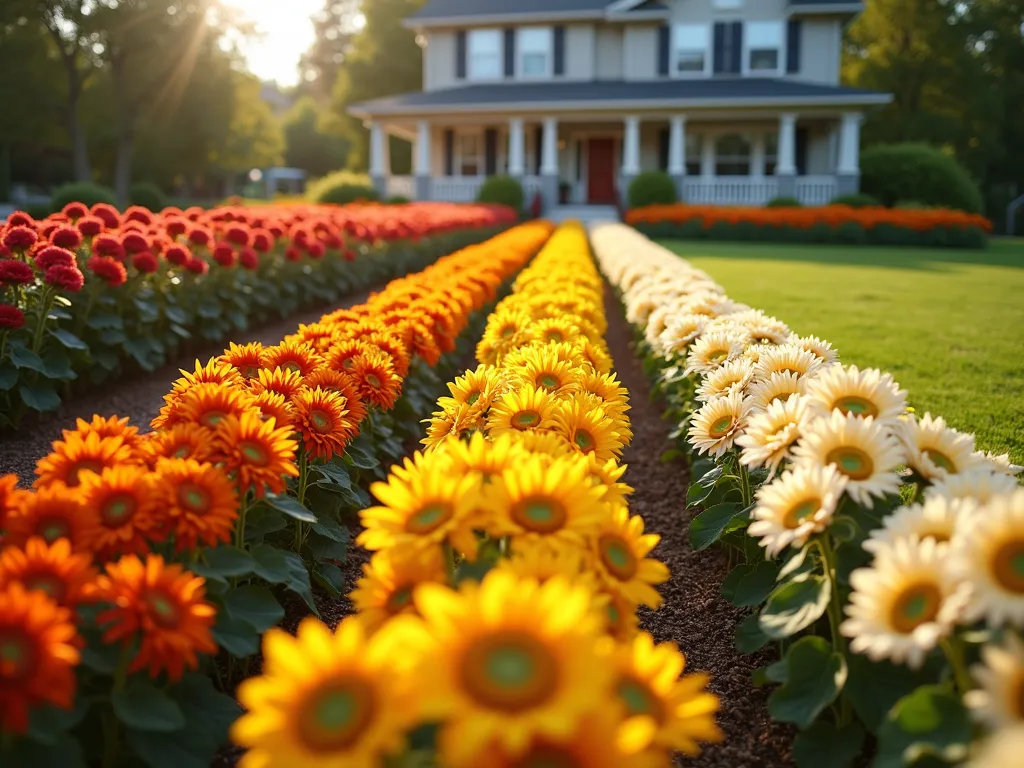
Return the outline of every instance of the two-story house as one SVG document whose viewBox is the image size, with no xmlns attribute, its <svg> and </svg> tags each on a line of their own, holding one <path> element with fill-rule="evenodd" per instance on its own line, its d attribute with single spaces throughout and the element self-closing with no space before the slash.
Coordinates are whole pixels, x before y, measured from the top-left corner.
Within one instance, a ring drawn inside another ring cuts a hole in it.
<svg viewBox="0 0 1024 768">
<path fill-rule="evenodd" d="M 370 127 L 370 173 L 380 191 L 422 199 L 472 201 L 486 176 L 505 173 L 521 179 L 529 197 L 541 191 L 546 204 L 612 205 L 636 175 L 645 170 L 664 169 L 676 180 L 682 200 L 693 203 L 760 205 L 777 196 L 796 197 L 806 204 L 822 204 L 859 187 L 859 133 L 864 110 L 889 102 L 892 96 L 839 85 L 843 26 L 862 10 L 862 3 L 843 0 L 432 0 L 404 23 L 416 30 L 424 55 L 424 90 L 356 105 L 350 110 Z M 390 176 L 387 134 L 414 142 L 414 176 Z"/>
</svg>

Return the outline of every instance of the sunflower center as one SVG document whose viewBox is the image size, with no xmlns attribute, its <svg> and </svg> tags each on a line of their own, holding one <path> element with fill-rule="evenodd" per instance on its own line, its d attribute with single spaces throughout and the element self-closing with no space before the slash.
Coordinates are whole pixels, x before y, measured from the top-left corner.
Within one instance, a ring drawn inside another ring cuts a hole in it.
<svg viewBox="0 0 1024 768">
<path fill-rule="evenodd" d="M 149 615 L 158 626 L 165 629 L 173 629 L 179 626 L 181 619 L 181 614 L 178 606 L 167 594 L 157 590 L 150 590 L 146 596 L 146 603 L 150 610 Z"/>
<path fill-rule="evenodd" d="M 605 534 L 600 537 L 598 544 L 599 551 L 602 562 L 611 574 L 620 580 L 627 581 L 633 578 L 637 571 L 638 566 L 637 559 L 626 541 L 616 535 Z"/>
<path fill-rule="evenodd" d="M 71 529 L 67 520 L 60 518 L 45 518 L 38 523 L 37 532 L 49 545 L 61 538 L 70 538 Z"/>
<path fill-rule="evenodd" d="M 359 739 L 373 719 L 376 705 L 373 689 L 367 682 L 355 677 L 330 683 L 309 694 L 298 710 L 298 729 L 305 746 L 315 752 L 327 752 L 347 749 Z"/>
<path fill-rule="evenodd" d="M 260 467 L 266 467 L 269 463 L 269 456 L 267 451 L 264 446 L 258 443 L 250 441 L 242 441 L 239 446 L 239 450 L 249 464 Z"/>
<path fill-rule="evenodd" d="M 243 377 L 247 379 L 255 378 L 258 374 L 259 367 L 252 365 L 248 365 L 240 368 L 240 372 Z"/>
<path fill-rule="evenodd" d="M 900 633 L 909 634 L 922 624 L 933 620 L 938 615 L 941 604 L 942 596 L 940 590 L 933 582 L 912 584 L 898 595 L 891 608 L 890 619 L 892 626 Z"/>
<path fill-rule="evenodd" d="M 527 429 L 536 426 L 541 420 L 540 414 L 536 411 L 530 410 L 523 410 L 514 415 L 511 421 L 514 428 L 521 429 Z"/>
<path fill-rule="evenodd" d="M 407 519 L 405 528 L 407 532 L 418 534 L 427 534 L 435 530 L 446 522 L 452 516 L 452 511 L 449 505 L 442 503 L 433 503 L 425 506 L 413 514 Z"/>
<path fill-rule="evenodd" d="M 399 588 L 393 591 L 386 600 L 385 607 L 388 612 L 392 614 L 400 613 L 411 605 L 412 597 L 412 586 L 409 585 Z"/>
<path fill-rule="evenodd" d="M 481 392 L 477 391 L 474 391 L 468 395 L 465 402 L 469 405 L 473 405 L 479 400 L 481 396 Z"/>
<path fill-rule="evenodd" d="M 18 682 L 29 678 L 34 674 L 35 658 L 32 644 L 22 632 L 16 630 L 0 634 L 0 680 Z"/>
<path fill-rule="evenodd" d="M 205 413 L 200 416 L 199 421 L 203 426 L 213 428 L 226 417 L 225 412 L 213 410 Z"/>
<path fill-rule="evenodd" d="M 288 361 L 283 364 L 280 367 L 287 371 L 289 371 L 301 374 L 301 369 L 299 365 L 294 361 Z"/>
<path fill-rule="evenodd" d="M 187 444 L 183 444 L 175 450 L 172 454 L 174 458 L 182 459 L 187 458 L 191 455 L 192 451 L 191 446 Z"/>
<path fill-rule="evenodd" d="M 343 360 L 342 363 L 342 368 L 346 370 L 351 370 L 354 366 L 354 359 L 350 357 Z"/>
<path fill-rule="evenodd" d="M 194 483 L 185 483 L 178 487 L 178 500 L 180 505 L 192 512 L 201 514 L 207 511 L 211 500 L 209 492 L 205 489 Z"/>
<path fill-rule="evenodd" d="M 558 379 L 554 376 L 550 374 L 543 374 L 538 377 L 537 382 L 543 387 L 550 390 L 556 389 L 559 385 Z"/>
<path fill-rule="evenodd" d="M 567 517 L 565 509 L 562 504 L 553 499 L 540 497 L 526 498 L 514 506 L 512 513 L 512 517 L 515 522 L 529 531 L 540 533 L 550 533 L 561 529 L 565 524 Z"/>
<path fill-rule="evenodd" d="M 821 500 L 817 498 L 813 498 L 805 500 L 789 509 L 783 519 L 783 525 L 788 529 L 796 529 L 806 519 L 814 515 L 821 507 Z"/>
<path fill-rule="evenodd" d="M 718 350 L 708 355 L 707 358 L 710 363 L 719 363 L 724 361 L 728 356 L 728 350 Z"/>
<path fill-rule="evenodd" d="M 34 574 L 23 579 L 28 590 L 37 590 L 45 593 L 55 601 L 59 603 L 63 601 L 66 591 L 65 585 L 63 581 L 54 574 Z"/>
<path fill-rule="evenodd" d="M 593 436 L 587 431 L 583 429 L 577 429 L 575 434 L 574 441 L 579 448 L 585 453 L 588 453 L 594 450 L 595 446 L 595 442 Z"/>
<path fill-rule="evenodd" d="M 866 417 L 870 416 L 878 418 L 879 413 L 879 409 L 873 402 L 865 398 L 857 396 L 846 396 L 835 401 L 833 408 L 839 410 L 845 415 L 850 415 Z"/>
<path fill-rule="evenodd" d="M 549 342 L 562 342 L 564 337 L 560 331 L 556 330 L 548 330 L 545 335 L 545 340 Z"/>
<path fill-rule="evenodd" d="M 500 333 L 501 338 L 506 339 L 510 338 L 515 332 L 515 328 L 511 326 L 505 326 Z"/>
<path fill-rule="evenodd" d="M 997 583 L 1007 591 L 1017 594 L 1024 594 L 1024 539 L 1015 539 L 1004 543 L 998 549 L 992 562 L 993 575 Z"/>
<path fill-rule="evenodd" d="M 628 716 L 645 716 L 652 717 L 655 721 L 660 723 L 664 716 L 664 710 L 660 701 L 651 691 L 648 685 L 630 677 L 626 677 L 620 681 L 617 687 L 617 693 L 625 704 Z"/>
<path fill-rule="evenodd" d="M 379 389 L 381 386 L 381 381 L 375 374 L 371 373 L 366 375 L 365 380 L 375 389 Z"/>
<path fill-rule="evenodd" d="M 322 434 L 330 432 L 332 421 L 330 417 L 325 411 L 319 410 L 313 410 L 310 414 L 310 421 L 314 429 L 318 432 Z"/>
<path fill-rule="evenodd" d="M 467 650 L 461 670 L 463 688 L 483 706 L 508 712 L 518 712 L 538 706 L 547 701 L 558 688 L 558 661 L 546 647 L 529 635 L 516 633 L 504 633 L 480 639 Z"/>
<path fill-rule="evenodd" d="M 840 472 L 855 481 L 864 480 L 870 477 L 874 471 L 874 465 L 870 456 L 861 449 L 851 446 L 841 446 L 830 451 L 826 457 L 826 464 L 835 464 Z"/>
<path fill-rule="evenodd" d="M 99 475 L 102 471 L 103 467 L 102 462 L 97 459 L 82 459 L 73 464 L 68 472 L 67 479 L 67 483 L 68 487 L 75 487 L 80 484 L 82 472 L 92 472 Z"/>
<path fill-rule="evenodd" d="M 935 466 L 950 473 L 956 473 L 957 469 L 956 465 L 948 456 L 937 450 L 933 449 L 925 449 L 923 452 L 931 461 Z"/>
<path fill-rule="evenodd" d="M 108 498 L 100 510 L 101 521 L 108 527 L 119 527 L 135 514 L 137 507 L 136 499 L 128 493 L 121 493 Z"/>
<path fill-rule="evenodd" d="M 732 430 L 735 420 L 730 413 L 719 418 L 710 425 L 709 432 L 710 437 L 719 438 L 725 436 Z"/>
</svg>

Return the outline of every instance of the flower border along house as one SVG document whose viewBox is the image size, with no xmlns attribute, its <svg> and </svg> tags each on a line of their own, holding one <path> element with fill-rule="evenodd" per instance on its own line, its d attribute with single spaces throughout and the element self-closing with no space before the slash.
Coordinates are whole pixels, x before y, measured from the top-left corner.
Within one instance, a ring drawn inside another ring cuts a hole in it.
<svg viewBox="0 0 1024 768">
<path fill-rule="evenodd" d="M 676 179 L 682 200 L 694 203 L 760 205 L 777 196 L 795 197 L 807 204 L 822 204 L 859 188 L 859 130 L 864 110 L 889 102 L 892 96 L 838 85 L 843 26 L 861 10 L 863 3 L 834 0 L 431 0 L 404 23 L 417 31 L 424 58 L 424 90 L 354 105 L 350 113 L 365 120 L 371 132 L 369 171 L 380 191 L 421 199 L 469 201 L 488 175 L 507 174 L 521 179 L 529 199 L 540 190 L 548 208 L 558 204 L 613 205 L 640 171 L 663 169 Z M 390 176 L 387 134 L 415 143 L 413 177 Z"/>
</svg>

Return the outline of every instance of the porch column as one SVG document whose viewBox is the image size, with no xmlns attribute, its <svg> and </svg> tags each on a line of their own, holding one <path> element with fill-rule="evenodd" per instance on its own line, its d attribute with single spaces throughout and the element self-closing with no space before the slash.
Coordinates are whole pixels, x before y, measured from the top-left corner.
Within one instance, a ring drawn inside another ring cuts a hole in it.
<svg viewBox="0 0 1024 768">
<path fill-rule="evenodd" d="M 860 179 L 859 156 L 861 112 L 844 113 L 842 119 L 840 133 L 839 158 L 837 172 L 838 194 L 851 194 L 859 191 Z"/>
<path fill-rule="evenodd" d="M 553 117 L 548 117 L 543 120 L 542 150 L 540 172 L 546 212 L 557 205 L 559 190 L 558 135 L 558 119 Z"/>
<path fill-rule="evenodd" d="M 431 196 L 431 174 L 432 141 L 431 124 L 424 120 L 420 120 L 417 125 L 417 134 L 415 164 L 415 177 L 416 199 L 420 201 L 428 201 Z"/>
<path fill-rule="evenodd" d="M 686 172 L 686 143 L 685 139 L 686 127 L 686 115 L 675 115 L 671 117 L 669 136 L 668 167 L 667 171 L 674 181 L 677 189 L 677 195 L 680 200 L 684 199 L 683 191 Z"/>
<path fill-rule="evenodd" d="M 705 132 L 702 136 L 701 149 L 701 177 L 708 180 L 712 179 L 715 175 L 716 155 L 714 134 Z"/>
<path fill-rule="evenodd" d="M 510 118 L 509 124 L 508 172 L 511 177 L 520 178 L 526 174 L 525 162 L 525 141 L 524 122 L 522 118 Z"/>
<path fill-rule="evenodd" d="M 754 134 L 751 146 L 751 176 L 758 178 L 763 178 L 765 174 L 766 156 L 765 138 L 763 133 L 758 132 Z"/>
<path fill-rule="evenodd" d="M 641 172 L 640 153 L 640 118 L 636 116 L 627 116 L 625 120 L 625 130 L 622 157 L 621 180 L 621 187 L 620 194 L 624 199 L 627 195 L 631 182 Z"/>
<path fill-rule="evenodd" d="M 376 121 L 371 121 L 369 126 L 370 130 L 370 158 L 369 169 L 372 182 L 378 193 L 383 200 L 387 195 L 387 184 L 390 173 L 389 150 L 388 138 L 381 124 Z"/>
<path fill-rule="evenodd" d="M 796 197 L 796 129 L 797 115 L 793 113 L 782 113 L 780 117 L 778 141 L 778 154 L 775 174 L 778 182 L 777 195 L 781 197 Z"/>
</svg>

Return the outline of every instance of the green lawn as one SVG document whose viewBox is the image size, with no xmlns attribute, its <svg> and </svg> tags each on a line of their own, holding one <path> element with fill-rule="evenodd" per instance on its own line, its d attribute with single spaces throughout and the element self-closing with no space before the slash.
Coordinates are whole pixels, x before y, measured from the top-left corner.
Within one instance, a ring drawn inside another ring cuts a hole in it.
<svg viewBox="0 0 1024 768">
<path fill-rule="evenodd" d="M 786 321 L 797 333 L 817 335 L 833 342 L 844 362 L 889 370 L 910 394 L 910 403 L 919 411 L 943 416 L 955 428 L 976 433 L 979 447 L 1001 453 L 1010 451 L 1013 462 L 1024 465 L 1024 239 L 995 241 L 984 251 L 666 241 L 662 243 L 706 271 L 725 288 L 731 296 Z"/>
</svg>

